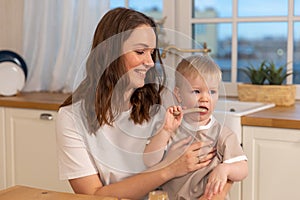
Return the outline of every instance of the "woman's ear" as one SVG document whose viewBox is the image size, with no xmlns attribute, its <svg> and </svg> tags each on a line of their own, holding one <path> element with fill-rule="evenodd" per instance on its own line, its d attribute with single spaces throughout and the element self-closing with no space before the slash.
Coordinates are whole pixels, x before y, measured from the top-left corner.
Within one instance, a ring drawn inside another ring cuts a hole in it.
<svg viewBox="0 0 300 200">
<path fill-rule="evenodd" d="M 181 104 L 182 100 L 180 94 L 180 89 L 179 88 L 175 86 L 174 91 L 174 95 L 178 103 Z"/>
</svg>

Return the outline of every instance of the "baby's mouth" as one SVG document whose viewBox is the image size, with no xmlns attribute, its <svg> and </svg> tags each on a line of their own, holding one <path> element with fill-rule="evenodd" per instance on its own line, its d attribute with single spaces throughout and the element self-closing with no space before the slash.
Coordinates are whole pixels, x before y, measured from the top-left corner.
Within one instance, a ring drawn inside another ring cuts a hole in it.
<svg viewBox="0 0 300 200">
<path fill-rule="evenodd" d="M 203 106 L 199 106 L 198 109 L 200 113 L 203 113 L 208 111 L 209 109 L 207 107 Z"/>
</svg>

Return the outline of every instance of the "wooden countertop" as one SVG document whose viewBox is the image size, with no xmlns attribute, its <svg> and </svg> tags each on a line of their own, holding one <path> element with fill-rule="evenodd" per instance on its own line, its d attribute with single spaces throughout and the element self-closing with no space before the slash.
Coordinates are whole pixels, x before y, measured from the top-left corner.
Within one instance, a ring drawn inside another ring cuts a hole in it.
<svg viewBox="0 0 300 200">
<path fill-rule="evenodd" d="M 300 104 L 299 102 L 294 105 L 295 106 L 285 107 L 280 107 L 276 106 L 276 107 L 265 110 L 251 114 L 242 117 L 241 120 L 241 125 L 258 126 L 268 127 L 281 128 L 285 128 L 300 129 Z"/>
<path fill-rule="evenodd" d="M 0 106 L 5 107 L 25 108 L 34 109 L 38 109 L 53 110 L 58 111 L 59 107 L 69 95 L 69 94 L 60 93 L 42 92 L 22 92 L 15 96 L 0 96 Z"/>
<path fill-rule="evenodd" d="M 241 121 L 242 125 L 257 126 L 273 127 L 278 128 L 285 128 L 300 129 L 300 102 L 297 102 L 294 106 L 288 107 L 276 107 L 265 110 L 244 116 L 242 117 Z M 59 93 L 43 92 L 23 92 L 15 96 L 8 97 L 0 96 L 0 106 L 5 107 L 27 108 L 30 109 L 38 109 L 53 110 L 58 111 L 59 107 L 63 102 L 70 94 Z"/>
<path fill-rule="evenodd" d="M 3 200 L 118 200 L 118 198 L 112 197 L 105 197 L 89 195 L 76 194 L 70 193 L 66 193 L 51 191 L 40 189 L 24 186 L 14 186 L 7 189 L 0 191 L 0 199 Z"/>
</svg>

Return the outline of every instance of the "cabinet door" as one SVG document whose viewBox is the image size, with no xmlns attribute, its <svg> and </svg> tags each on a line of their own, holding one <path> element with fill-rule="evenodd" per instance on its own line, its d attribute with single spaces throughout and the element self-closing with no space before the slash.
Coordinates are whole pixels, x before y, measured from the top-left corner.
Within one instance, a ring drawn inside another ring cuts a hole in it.
<svg viewBox="0 0 300 200">
<path fill-rule="evenodd" d="M 7 184 L 8 186 L 19 185 L 25 185 L 40 188 L 59 191 L 72 191 L 67 181 L 60 181 L 58 178 L 58 170 L 56 148 L 55 119 L 57 113 L 53 111 L 26 109 L 6 108 L 5 114 L 6 118 L 5 122 L 6 124 L 6 155 Z"/>
<path fill-rule="evenodd" d="M 240 200 L 241 198 L 241 182 L 234 182 L 234 183 L 230 190 L 229 197 L 230 195 L 230 200 Z"/>
<path fill-rule="evenodd" d="M 275 128 L 257 127 L 245 126 L 243 129 L 243 147 L 248 157 L 249 169 L 249 175 L 243 182 L 242 190 L 243 192 L 243 200 L 271 200 L 294 199 L 300 199 L 300 193 L 299 187 L 300 183 L 300 130 L 294 129 L 285 129 Z"/>
<path fill-rule="evenodd" d="M 6 174 L 5 167 L 5 128 L 4 124 L 5 120 L 4 109 L 3 107 L 0 107 L 0 190 L 7 188 L 6 187 L 6 179 L 5 172 Z"/>
</svg>

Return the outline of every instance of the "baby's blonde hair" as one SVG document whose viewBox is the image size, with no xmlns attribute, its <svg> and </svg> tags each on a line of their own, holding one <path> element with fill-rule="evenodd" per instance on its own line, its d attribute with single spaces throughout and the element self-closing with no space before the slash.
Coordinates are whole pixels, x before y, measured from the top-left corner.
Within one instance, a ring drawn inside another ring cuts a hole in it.
<svg viewBox="0 0 300 200">
<path fill-rule="evenodd" d="M 220 67 L 207 55 L 195 55 L 182 59 L 182 61 L 177 65 L 175 77 L 176 86 L 179 87 L 181 83 L 182 84 L 180 80 L 182 80 L 181 76 L 187 77 L 187 76 L 193 78 L 200 75 L 201 76 L 206 80 L 212 79 L 216 80 L 219 82 L 223 81 L 222 80 L 222 73 Z"/>
</svg>

